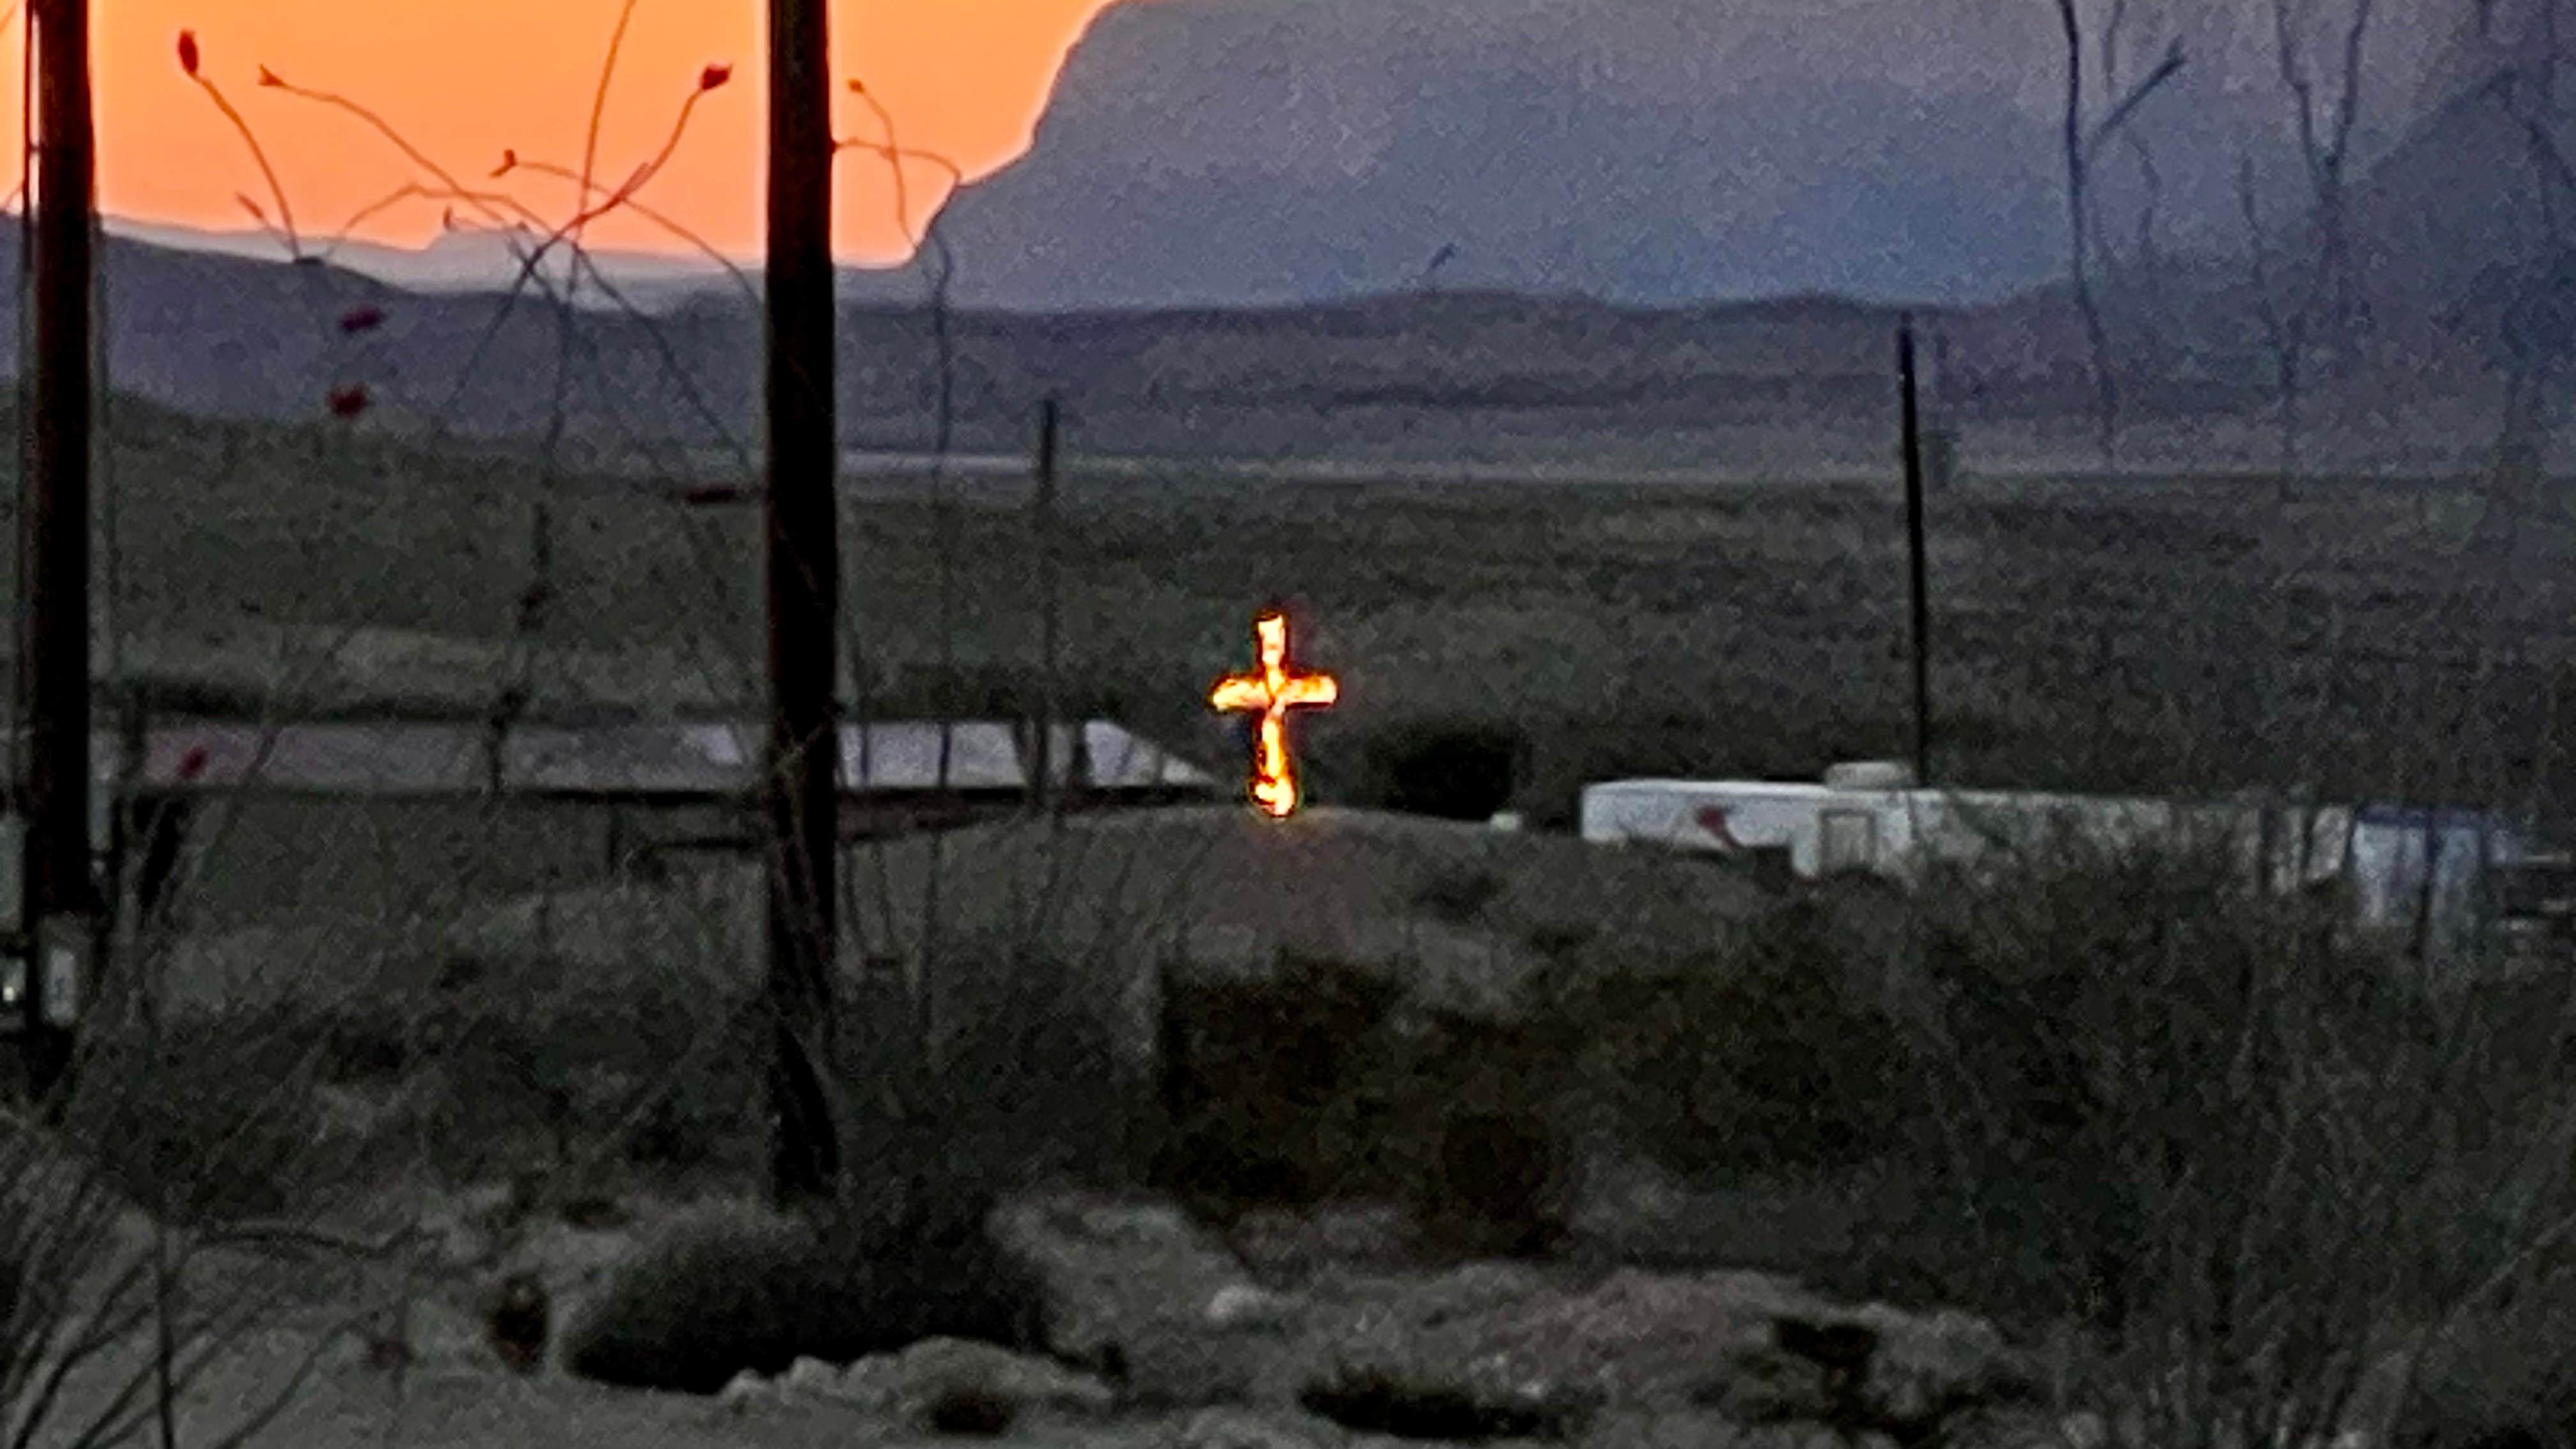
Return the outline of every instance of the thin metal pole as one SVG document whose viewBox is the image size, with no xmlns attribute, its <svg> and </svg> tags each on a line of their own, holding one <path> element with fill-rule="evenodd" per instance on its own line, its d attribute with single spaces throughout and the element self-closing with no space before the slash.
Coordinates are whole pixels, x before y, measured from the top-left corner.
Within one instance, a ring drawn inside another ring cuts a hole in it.
<svg viewBox="0 0 2576 1449">
<path fill-rule="evenodd" d="M 1918 411 L 1914 329 L 1911 313 L 1901 316 L 1898 343 L 1902 396 L 1902 444 L 1906 491 L 1910 561 L 1914 766 L 1918 783 L 1931 785 L 1928 608 L 1923 475 Z"/>
<path fill-rule="evenodd" d="M 90 627 L 89 615 L 94 169 L 87 0 L 42 0 L 37 7 L 39 140 L 35 240 L 35 340 L 33 469 L 26 511 L 33 565 L 26 594 L 33 660 L 29 675 L 29 818 L 23 898 L 37 948 L 28 973 L 26 1059 L 31 1090 L 44 1101 L 62 1085 L 72 1057 L 73 1034 L 66 1022 L 95 986 L 84 979 L 101 904 L 91 872 Z M 73 980 L 54 980 L 48 957 L 58 948 L 76 952 Z M 70 928 L 68 936 L 48 941 L 58 926 Z M 51 999 L 68 986 L 72 1002 Z"/>
<path fill-rule="evenodd" d="M 769 0 L 769 131 L 766 262 L 766 579 L 772 724 L 768 746 L 768 988 L 773 1017 L 771 1190 L 782 1206 L 828 1200 L 840 1175 L 840 1143 L 823 1083 L 832 1066 L 836 918 L 837 756 L 834 695 L 839 581 L 836 505 L 837 439 L 828 24 L 824 0 Z"/>
<path fill-rule="evenodd" d="M 35 23 L 32 15 L 22 11 L 22 141 L 20 186 L 17 359 L 19 370 L 14 399 L 17 426 L 20 512 L 13 581 L 14 649 L 10 730 L 8 735 L 9 803 L 12 812 L 24 811 L 25 763 L 31 641 L 25 604 L 31 568 L 31 530 L 24 519 L 33 476 L 33 325 L 32 316 L 34 236 L 35 60 Z"/>
<path fill-rule="evenodd" d="M 1058 647 L 1058 599 L 1054 540 L 1059 412 L 1056 400 L 1050 397 L 1041 403 L 1036 463 L 1036 491 L 1032 521 L 1041 590 L 1040 695 L 1029 799 L 1031 809 L 1044 812 L 1054 795 L 1053 727 L 1057 717 Z"/>
</svg>

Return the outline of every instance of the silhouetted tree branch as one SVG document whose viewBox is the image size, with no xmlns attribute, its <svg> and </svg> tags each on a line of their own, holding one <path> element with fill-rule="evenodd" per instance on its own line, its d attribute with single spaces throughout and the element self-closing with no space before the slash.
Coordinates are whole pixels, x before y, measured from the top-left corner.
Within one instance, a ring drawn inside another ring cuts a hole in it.
<svg viewBox="0 0 2576 1449">
<path fill-rule="evenodd" d="M 2309 184 L 2313 246 L 2306 290 L 2317 328 L 2338 353 L 2349 348 L 2359 318 L 2348 227 L 2346 194 L 2353 139 L 2360 111 L 2364 49 L 2375 0 L 2353 0 L 2342 34 L 2339 66 L 2330 100 L 2320 100 L 2317 77 L 2310 73 L 2301 23 L 2306 7 L 2294 13 L 2293 0 L 2272 0 L 2276 71 L 2290 104 L 2302 164 Z"/>
<path fill-rule="evenodd" d="M 2288 489 L 2298 467 L 2299 404 L 2305 349 L 2306 312 L 2285 307 L 2275 292 L 2270 256 L 2256 194 L 2254 167 L 2250 154 L 2240 153 L 2237 180 L 2239 208 L 2247 232 L 2249 269 L 2254 305 L 2273 363 L 2283 489 Z"/>
<path fill-rule="evenodd" d="M 2184 67 L 2184 53 L 2177 39 L 2155 70 L 2113 103 L 2098 122 L 2087 128 L 2083 22 L 2075 0 L 2055 0 L 2065 45 L 2066 86 L 2062 123 L 2070 249 L 2070 280 L 2087 335 L 2095 382 L 2097 441 L 2106 464 L 2116 455 L 2119 400 L 2110 338 L 2093 284 L 2093 241 L 2089 195 L 2092 164 L 2101 147 L 2121 132 L 2147 98 Z M 2125 19 L 2125 8 L 2115 8 L 2115 19 Z"/>
</svg>

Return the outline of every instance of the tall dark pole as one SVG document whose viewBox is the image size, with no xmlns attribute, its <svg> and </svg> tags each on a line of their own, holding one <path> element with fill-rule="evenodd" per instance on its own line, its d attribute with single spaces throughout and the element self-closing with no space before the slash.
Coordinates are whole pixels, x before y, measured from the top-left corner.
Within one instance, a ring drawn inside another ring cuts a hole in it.
<svg viewBox="0 0 2576 1449">
<path fill-rule="evenodd" d="M 1043 812 L 1055 794 L 1052 728 L 1057 717 L 1058 658 L 1058 611 L 1054 514 L 1057 476 L 1058 404 L 1052 397 L 1041 404 L 1036 463 L 1036 492 L 1032 521 L 1040 584 L 1040 696 L 1030 798 L 1032 807 Z"/>
<path fill-rule="evenodd" d="M 827 1200 L 839 1177 L 839 1142 L 822 1080 L 834 1068 L 833 974 L 836 957 L 835 623 L 839 586 L 836 508 L 835 301 L 831 235 L 832 153 L 826 0 L 769 0 L 769 129 L 766 266 L 766 581 L 772 716 L 766 773 L 770 835 L 767 925 L 768 987 L 772 1013 L 772 1191 L 783 1206 Z"/>
<path fill-rule="evenodd" d="M 1902 446 L 1905 474 L 1910 565 L 1913 705 L 1913 750 L 1916 779 L 1923 786 L 1932 783 L 1930 764 L 1930 722 L 1928 612 L 1923 473 L 1919 429 L 1914 329 L 1910 313 L 1900 320 L 1898 344 L 1902 399 Z"/>
<path fill-rule="evenodd" d="M 91 872 L 89 615 L 94 165 L 86 0 L 41 0 L 34 8 L 38 49 L 38 154 L 33 255 L 34 286 L 33 433 L 25 520 L 30 568 L 25 582 L 29 750 L 24 794 L 30 825 L 24 853 L 23 909 L 37 948 L 28 973 L 29 1026 L 24 1044 L 30 1086 L 40 1098 L 59 1087 L 71 1060 L 70 1016 L 81 1007 L 101 903 Z M 70 974 L 53 969 L 60 960 L 75 964 Z"/>
</svg>

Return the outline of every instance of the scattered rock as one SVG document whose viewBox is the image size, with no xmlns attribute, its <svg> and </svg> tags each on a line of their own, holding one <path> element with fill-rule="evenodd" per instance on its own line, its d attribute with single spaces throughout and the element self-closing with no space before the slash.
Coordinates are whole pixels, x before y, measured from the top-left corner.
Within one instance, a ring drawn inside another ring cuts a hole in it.
<svg viewBox="0 0 2576 1449">
<path fill-rule="evenodd" d="M 1729 1357 L 1729 1372 L 1699 1390 L 1698 1400 L 1745 1424 L 1822 1424 L 1850 1434 L 1876 1433 L 1909 1443 L 1967 1415 L 2032 1402 L 2038 1386 L 2027 1362 L 2012 1351 L 1992 1324 L 1965 1314 L 1912 1315 L 1878 1304 L 1854 1311 L 1776 1314 L 1766 1343 L 1740 1348 Z"/>
<path fill-rule="evenodd" d="M 2079 1412 L 2064 1419 L 2059 1428 L 2068 1449 L 2104 1449 L 2109 1439 L 2107 1425 L 2100 1415 L 2092 1412 Z"/>
<path fill-rule="evenodd" d="M 1298 1394 L 1301 1406 L 1350 1430 L 1405 1438 L 1482 1440 L 1500 1437 L 1562 1439 L 1581 1429 L 1607 1402 L 1595 1391 L 1541 1378 L 1513 1378 L 1510 1365 L 1497 1354 L 1457 1370 L 1379 1363 L 1342 1365 L 1308 1383 Z"/>
<path fill-rule="evenodd" d="M 1222 1407 L 1204 1410 L 1190 1420 L 1172 1442 L 1171 1449 L 1324 1449 L 1344 1443 L 1347 1437 L 1335 1427 L 1312 1419 L 1292 1428 L 1278 1415 L 1264 1415 L 1241 1409 Z"/>
<path fill-rule="evenodd" d="M 1210 1327 L 1229 1330 L 1277 1330 L 1286 1328 L 1294 1321 L 1302 1304 L 1294 1297 L 1248 1284 L 1237 1283 L 1223 1286 L 1208 1300 L 1204 1317 Z"/>
<path fill-rule="evenodd" d="M 1198 1229 L 1180 1209 L 1165 1203 L 1112 1202 L 1070 1205 L 1069 1211 L 1057 1214 L 1059 1224 L 1069 1217 L 1072 1224 L 1087 1240 L 1106 1245 L 1175 1245 L 1188 1243 L 1198 1237 Z"/>
<path fill-rule="evenodd" d="M 1302 1284 L 1326 1269 L 1395 1271 L 1417 1265 L 1421 1257 L 1416 1229 L 1401 1206 L 1378 1203 L 1327 1204 L 1304 1212 L 1281 1209 L 1260 1209 L 1241 1215 L 1226 1239 L 1235 1256 L 1258 1278 L 1275 1286 Z"/>
<path fill-rule="evenodd" d="M 777 1388 L 771 1381 L 748 1369 L 735 1375 L 718 1394 L 718 1401 L 721 1408 L 740 1413 L 754 1404 L 776 1397 Z"/>
<path fill-rule="evenodd" d="M 788 1391 L 843 1397 L 845 1370 L 814 1358 L 798 1357 L 778 1382 Z"/>
<path fill-rule="evenodd" d="M 922 1424 L 944 1403 L 970 1398 L 1007 1404 L 1020 1411 L 1044 1409 L 1083 1414 L 1103 1414 L 1115 1407 L 1116 1395 L 1106 1383 L 1044 1359 L 1018 1354 L 994 1345 L 961 1339 L 933 1338 L 915 1344 L 898 1354 L 865 1358 L 840 1374 L 827 1390 L 832 1396 Z"/>
<path fill-rule="evenodd" d="M 1110 1369 L 1136 1397 L 1180 1403 L 1213 1402 L 1204 1396 L 1243 1379 L 1244 1368 L 1226 1361 L 1262 1345 L 1210 1336 L 1206 1312 L 1218 1292 L 1244 1282 L 1244 1269 L 1215 1234 L 1166 1204 L 1140 1204 L 1069 1193 L 1015 1198 L 998 1207 L 991 1223 L 994 1241 L 1038 1278 L 1044 1300 L 1043 1347 L 1058 1360 Z"/>
<path fill-rule="evenodd" d="M 1384 1277 L 1346 1284 L 1329 1279 L 1318 1291 L 1319 1316 L 1330 1323 L 1335 1343 L 1374 1359 L 1455 1366 L 1484 1358 L 1499 1358 L 1514 1378 L 1543 1379 L 1601 1391 L 1618 1405 L 1680 1409 L 1691 1406 L 1712 1370 L 1740 1350 L 1768 1346 L 1773 1314 L 1784 1311 L 1831 1311 L 1831 1306 L 1787 1280 L 1753 1272 L 1670 1276 L 1626 1269 L 1596 1282 L 1523 1264 L 1477 1264 L 1435 1277 Z"/>
<path fill-rule="evenodd" d="M 1411 1299 L 1417 1320 L 1426 1328 L 1501 1310 L 1548 1292 L 1553 1284 L 1547 1272 L 1526 1264 L 1503 1262 L 1479 1262 L 1462 1265 L 1427 1281 Z"/>
<path fill-rule="evenodd" d="M 1908 1440 L 1902 1426 L 1935 1422 L 1963 1407 L 1997 1409 L 1999 1422 L 2059 1430 L 2025 1395 L 2037 1381 L 2030 1360 L 1980 1317 L 1833 1302 L 1782 1276 L 1749 1272 L 1660 1273 L 1628 1268 L 1600 1278 L 1575 1266 L 1486 1261 L 1433 1272 L 1412 1249 L 1405 1213 L 1380 1204 L 1246 1215 L 1228 1241 L 1167 1202 L 1058 1191 L 1005 1200 L 987 1222 L 994 1242 L 1045 1285 L 1045 1358 L 961 1338 L 930 1338 L 844 1368 L 802 1359 L 772 1381 L 740 1374 L 718 1396 L 732 1413 L 783 1395 L 823 1396 L 924 1429 L 964 1407 L 993 1422 L 1034 1414 L 1178 1411 L 1158 1441 L 1174 1449 L 1340 1449 L 1364 1437 L 1437 1422 L 1556 1431 L 1575 1424 L 1642 1433 L 1657 1447 L 1701 1444 L 1718 1419 L 1780 1425 L 1764 1442 L 1802 1443 L 1833 1425 L 1838 1409 L 1825 1377 L 1836 1345 L 1869 1341 L 1853 1435 Z M 592 1237 L 547 1224 L 564 1252 Z M 2079 1431 L 2052 1449 L 2101 1449 Z M 460 1301 L 460 1324 L 479 1337 L 471 1308 Z"/>
<path fill-rule="evenodd" d="M 2031 1356 L 2015 1350 L 1993 1324 L 1973 1315 L 1950 1310 L 1914 1315 L 1881 1304 L 1871 1304 L 1853 1314 L 1854 1321 L 1879 1333 L 1881 1342 L 1865 1391 L 1884 1416 L 1903 1423 L 1923 1421 L 1959 1409 L 2031 1402 L 2038 1396 L 2042 1376 Z"/>
</svg>

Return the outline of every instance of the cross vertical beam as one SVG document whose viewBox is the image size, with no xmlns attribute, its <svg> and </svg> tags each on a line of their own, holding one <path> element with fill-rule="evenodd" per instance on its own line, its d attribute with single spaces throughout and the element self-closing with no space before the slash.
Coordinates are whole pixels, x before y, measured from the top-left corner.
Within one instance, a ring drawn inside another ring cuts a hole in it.
<svg viewBox="0 0 2576 1449">
<path fill-rule="evenodd" d="M 832 179 L 828 31 L 825 0 L 769 0 L 769 141 L 766 210 L 765 328 L 767 661 L 772 710 L 765 776 L 771 848 L 767 854 L 767 981 L 772 1020 L 772 1192 L 782 1206 L 828 1200 L 840 1174 L 838 1130 L 823 1083 L 835 1057 L 833 969 L 836 959 L 837 730 L 834 697 L 839 576 L 835 488 L 838 458 L 835 371 L 836 308 L 831 240 Z"/>
<path fill-rule="evenodd" d="M 31 1089 L 41 1101 L 60 1088 L 69 1069 L 73 1039 L 67 1020 L 83 1003 L 56 999 L 63 986 L 85 994 L 91 983 L 57 978 L 48 968 L 49 948 L 71 949 L 82 968 L 101 908 L 90 852 L 90 491 L 93 407 L 94 153 L 87 0 L 38 0 L 32 10 L 38 47 L 38 150 L 33 247 L 35 344 L 29 490 L 24 509 L 29 569 L 25 581 L 24 673 L 30 738 L 24 791 L 30 826 L 23 857 L 25 921 L 36 947 L 29 960 L 25 1055 Z"/>
</svg>

